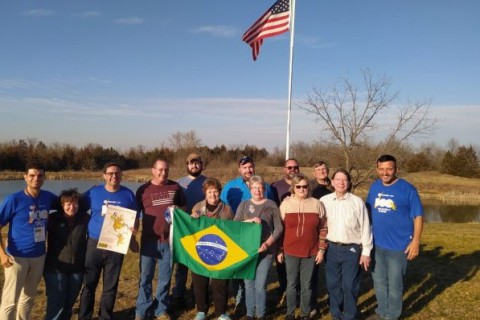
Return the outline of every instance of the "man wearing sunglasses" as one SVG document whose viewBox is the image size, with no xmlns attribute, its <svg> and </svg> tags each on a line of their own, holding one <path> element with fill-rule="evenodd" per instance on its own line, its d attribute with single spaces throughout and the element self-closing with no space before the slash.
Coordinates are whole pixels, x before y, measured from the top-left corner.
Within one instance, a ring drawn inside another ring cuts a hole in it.
<svg viewBox="0 0 480 320">
<path fill-rule="evenodd" d="M 279 207 L 285 197 L 290 196 L 291 192 L 289 190 L 291 186 L 291 182 L 293 177 L 300 172 L 300 168 L 297 160 L 293 158 L 290 158 L 285 161 L 283 169 L 284 178 L 274 182 L 271 186 L 275 197 L 275 201 Z M 278 277 L 279 285 L 279 292 L 280 300 L 278 304 L 279 306 L 283 305 L 286 301 L 286 297 L 285 293 L 287 282 L 286 277 L 286 273 L 285 264 L 281 263 L 276 263 L 276 268 Z"/>
</svg>

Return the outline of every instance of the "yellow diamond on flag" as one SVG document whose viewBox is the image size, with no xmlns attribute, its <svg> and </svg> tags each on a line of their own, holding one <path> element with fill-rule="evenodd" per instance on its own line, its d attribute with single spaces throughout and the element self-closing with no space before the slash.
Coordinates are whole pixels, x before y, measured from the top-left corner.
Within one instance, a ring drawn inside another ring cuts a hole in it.
<svg viewBox="0 0 480 320">
<path fill-rule="evenodd" d="M 180 241 L 186 252 L 197 262 L 210 271 L 217 271 L 222 270 L 242 261 L 248 257 L 247 253 L 220 229 L 215 225 L 212 226 L 197 232 L 191 235 L 182 237 Z"/>
</svg>

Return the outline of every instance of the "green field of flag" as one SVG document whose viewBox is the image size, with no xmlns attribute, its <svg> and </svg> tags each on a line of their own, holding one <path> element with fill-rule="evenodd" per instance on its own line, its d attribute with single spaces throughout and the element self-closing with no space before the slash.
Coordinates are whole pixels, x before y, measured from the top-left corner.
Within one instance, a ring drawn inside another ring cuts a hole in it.
<svg viewBox="0 0 480 320">
<path fill-rule="evenodd" d="M 175 209 L 173 217 L 173 261 L 186 265 L 193 272 L 208 277 L 219 279 L 254 279 L 259 247 L 260 245 L 261 225 L 254 223 L 249 223 L 209 218 L 205 217 L 193 218 L 180 209 Z"/>
</svg>

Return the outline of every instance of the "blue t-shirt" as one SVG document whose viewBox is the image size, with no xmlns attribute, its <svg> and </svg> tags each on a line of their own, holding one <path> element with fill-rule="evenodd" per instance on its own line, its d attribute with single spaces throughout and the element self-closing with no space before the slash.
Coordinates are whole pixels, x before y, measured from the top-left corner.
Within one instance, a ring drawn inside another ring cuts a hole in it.
<svg viewBox="0 0 480 320">
<path fill-rule="evenodd" d="M 88 226 L 88 232 L 89 238 L 95 239 L 99 239 L 101 230 L 104 220 L 104 215 L 102 215 L 102 205 L 113 205 L 137 211 L 138 216 L 137 202 L 136 201 L 135 194 L 129 189 L 121 185 L 119 190 L 115 192 L 110 192 L 106 190 L 104 184 L 90 188 L 84 195 L 86 204 L 91 211 L 91 217 Z"/>
<path fill-rule="evenodd" d="M 374 240 L 374 245 L 386 249 L 400 251 L 404 251 L 413 238 L 414 224 L 413 220 L 417 217 L 423 215 L 423 208 L 417 191 L 415 187 L 403 179 L 399 179 L 393 184 L 389 186 L 385 186 L 379 178 L 372 185 L 369 191 L 366 202 L 367 206 L 371 212 L 372 220 L 372 229 Z"/>
<path fill-rule="evenodd" d="M 7 253 L 13 256 L 28 258 L 33 258 L 41 256 L 46 252 L 45 243 L 49 211 L 54 208 L 57 200 L 57 196 L 49 191 L 41 190 L 39 195 L 36 199 L 28 195 L 23 190 L 8 196 L 0 206 L 0 225 L 5 226 L 9 224 Z"/>
<path fill-rule="evenodd" d="M 203 175 L 199 175 L 199 176 L 193 179 L 189 176 L 183 177 L 177 180 L 178 183 L 181 187 L 183 191 L 186 198 L 186 202 L 185 211 L 190 214 L 192 213 L 192 209 L 195 204 L 201 201 L 205 198 L 202 187 L 204 182 L 207 178 L 207 177 Z"/>
<path fill-rule="evenodd" d="M 238 207 L 241 202 L 246 200 L 251 199 L 251 193 L 249 188 L 241 176 L 240 176 L 226 183 L 221 192 L 220 199 L 226 204 L 230 206 L 233 212 L 237 212 L 236 211 Z M 265 193 L 265 197 L 275 202 L 275 196 L 272 190 L 268 184 L 264 184 Z"/>
</svg>

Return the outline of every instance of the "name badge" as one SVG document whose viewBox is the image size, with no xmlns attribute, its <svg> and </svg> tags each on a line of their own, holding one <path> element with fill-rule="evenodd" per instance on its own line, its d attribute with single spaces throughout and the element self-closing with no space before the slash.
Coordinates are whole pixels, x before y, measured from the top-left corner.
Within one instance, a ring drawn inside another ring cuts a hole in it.
<svg viewBox="0 0 480 320">
<path fill-rule="evenodd" d="M 102 205 L 101 215 L 104 216 L 107 212 L 107 205 Z"/>
<path fill-rule="evenodd" d="M 34 230 L 34 241 L 37 242 L 45 242 L 46 238 L 45 237 L 45 227 L 43 226 L 39 227 L 35 227 Z"/>
</svg>

